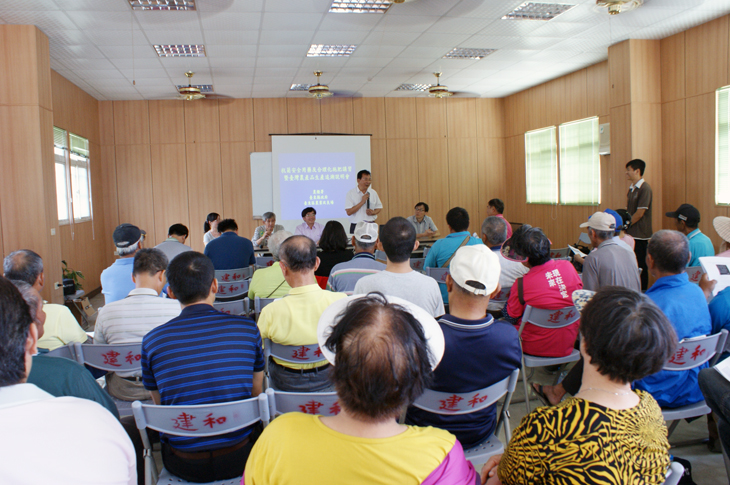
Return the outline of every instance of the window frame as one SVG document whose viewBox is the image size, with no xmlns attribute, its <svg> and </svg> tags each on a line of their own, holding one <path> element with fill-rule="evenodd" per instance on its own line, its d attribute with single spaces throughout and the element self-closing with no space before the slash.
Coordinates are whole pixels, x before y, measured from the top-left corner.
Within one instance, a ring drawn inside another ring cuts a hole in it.
<svg viewBox="0 0 730 485">
<path fill-rule="evenodd" d="M 62 164 L 58 158 L 60 154 L 56 150 L 63 150 L 63 157 L 65 194 L 66 218 L 62 220 L 59 206 L 57 212 L 59 226 L 70 225 L 85 222 L 93 222 L 93 202 L 91 188 L 91 162 L 88 152 L 89 140 L 54 125 L 54 174 L 56 178 L 57 204 L 61 203 L 59 191 L 58 166 Z M 73 168 L 81 168 L 86 170 L 86 181 L 85 193 L 79 193 L 88 197 L 88 204 L 89 214 L 76 217 L 77 207 L 81 205 L 73 202 L 78 190 L 72 180 Z M 85 141 L 86 149 L 73 149 L 71 142 L 71 136 Z M 60 136 L 56 137 L 57 132 L 63 136 L 63 143 L 61 144 Z"/>
</svg>

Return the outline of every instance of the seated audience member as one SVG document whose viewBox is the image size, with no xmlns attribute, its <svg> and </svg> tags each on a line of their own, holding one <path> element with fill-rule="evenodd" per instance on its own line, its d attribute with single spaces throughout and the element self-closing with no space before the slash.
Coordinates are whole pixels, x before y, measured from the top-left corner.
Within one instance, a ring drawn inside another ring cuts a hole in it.
<svg viewBox="0 0 730 485">
<path fill-rule="evenodd" d="M 569 261 L 550 259 L 550 242 L 540 228 L 534 228 L 529 225 L 523 225 L 514 232 L 513 236 L 504 243 L 502 253 L 508 259 L 520 262 L 529 269 L 528 273 L 516 280 L 510 292 L 508 302 L 502 310 L 503 317 L 518 328 L 526 305 L 542 309 L 560 309 L 573 305 L 570 295 L 574 291 L 582 288 L 582 283 L 575 269 Z M 579 321 L 561 328 L 545 328 L 526 323 L 521 335 L 523 353 L 531 355 L 549 357 L 560 357 L 570 354 L 577 338 Z"/>
<path fill-rule="evenodd" d="M 357 223 L 352 238 L 355 254 L 352 260 L 335 265 L 330 273 L 326 289 L 351 295 L 354 291 L 355 285 L 362 277 L 381 272 L 385 269 L 386 265 L 376 260 L 374 254 L 378 239 L 378 224 L 362 221 Z"/>
<path fill-rule="evenodd" d="M 209 213 L 204 224 L 204 246 L 205 246 L 214 239 L 221 235 L 218 229 L 218 225 L 221 220 L 220 214 L 216 213 Z"/>
<path fill-rule="evenodd" d="M 619 239 L 625 243 L 634 251 L 635 246 L 635 242 L 633 237 L 626 232 L 631 224 L 632 217 L 626 209 L 617 209 L 615 212 L 619 214 L 622 219 L 622 225 L 620 230 Z"/>
<path fill-rule="evenodd" d="M 424 202 L 418 202 L 415 207 L 415 214 L 406 218 L 413 225 L 416 232 L 416 237 L 421 238 L 432 237 L 438 234 L 438 229 L 431 218 L 427 215 L 429 211 L 429 206 Z"/>
<path fill-rule="evenodd" d="M 268 244 L 268 248 L 271 253 L 274 260 L 272 265 L 265 268 L 259 269 L 254 273 L 250 283 L 248 296 L 251 301 L 256 297 L 265 298 L 280 298 L 288 294 L 291 288 L 284 277 L 280 264 L 280 260 L 279 253 L 281 244 L 293 234 L 288 231 L 278 231 L 269 238 Z"/>
<path fill-rule="evenodd" d="M 287 297 L 273 302 L 263 308 L 258 320 L 258 326 L 263 339 L 269 339 L 278 344 L 296 346 L 317 344 L 317 324 L 322 313 L 331 303 L 347 295 L 322 290 L 313 277 L 319 262 L 315 243 L 305 236 L 292 236 L 283 242 L 279 250 L 281 268 L 285 278 L 291 289 Z M 281 361 L 273 357 L 269 364 L 269 374 L 274 388 L 284 391 L 301 392 L 317 392 L 331 389 L 329 378 L 331 367 L 326 361 L 298 364 Z"/>
<path fill-rule="evenodd" d="M 382 295 L 373 294 L 365 297 L 353 296 L 335 303 L 322 318 L 326 324 L 318 336 L 323 353 L 333 365 L 332 380 L 338 393 L 340 412 L 335 416 L 325 417 L 300 413 L 286 413 L 273 420 L 256 444 L 247 464 L 242 484 L 277 483 L 322 484 L 341 483 L 363 484 L 436 485 L 474 485 L 478 479 L 472 465 L 465 460 L 461 444 L 452 434 L 440 429 L 399 425 L 397 419 L 403 408 L 418 397 L 429 384 L 432 369 L 440 357 L 436 322 L 422 311 L 405 302 L 400 305 L 386 302 Z"/>
<path fill-rule="evenodd" d="M 38 347 L 47 350 L 53 350 L 73 342 L 85 343 L 88 337 L 66 305 L 48 303 L 44 302 L 43 309 L 45 316 L 44 332 L 39 336 Z M 12 252 L 3 260 L 3 268 L 4 276 L 9 279 L 23 281 L 31 285 L 39 294 L 42 290 L 45 283 L 43 261 L 38 254 L 30 250 L 24 249 Z"/>
<path fill-rule="evenodd" d="M 611 209 L 606 209 L 604 212 L 611 215 L 615 221 L 615 231 L 614 229 L 612 240 L 621 247 L 630 252 L 634 255 L 634 261 L 636 259 L 634 252 L 633 247 L 623 240 L 621 234 L 624 229 L 624 219 L 618 212 Z M 638 262 L 637 265 L 638 268 Z"/>
<path fill-rule="evenodd" d="M 184 244 L 189 234 L 188 228 L 184 225 L 179 223 L 171 225 L 168 231 L 168 236 L 166 240 L 154 247 L 163 252 L 167 258 L 168 262 L 180 253 L 193 250 L 188 246 Z"/>
<path fill-rule="evenodd" d="M 504 220 L 506 224 L 507 230 L 507 238 L 512 237 L 513 231 L 511 224 L 504 218 L 503 214 L 505 206 L 503 201 L 497 198 L 493 198 L 488 202 L 487 215 L 492 216 L 498 217 Z"/>
<path fill-rule="evenodd" d="M 595 291 L 605 286 L 621 286 L 639 292 L 641 291 L 641 285 L 635 253 L 620 246 L 614 239 L 616 220 L 610 213 L 598 211 L 592 215 L 587 222 L 580 224 L 581 229 L 587 227 L 591 245 L 595 250 L 589 253 L 584 260 L 582 278 L 584 289 Z"/>
<path fill-rule="evenodd" d="M 525 275 L 530 270 L 521 263 L 509 260 L 504 257 L 501 252 L 502 246 L 507 238 L 507 231 L 508 223 L 502 218 L 495 216 L 488 216 L 483 222 L 481 228 L 482 240 L 487 247 L 496 254 L 500 265 L 501 271 L 499 279 L 499 284 L 502 291 L 511 289 L 516 279 Z M 505 306 L 506 302 L 498 302 L 490 300 L 488 306 L 488 311 L 501 314 L 501 310 Z"/>
<path fill-rule="evenodd" d="M 99 404 L 90 400 L 73 397 L 56 397 L 26 381 L 31 369 L 37 347 L 38 328 L 33 323 L 28 306 L 19 292 L 6 278 L 0 278 L 0 427 L 2 434 L 0 449 L 3 464 L 0 468 L 0 482 L 7 484 L 67 484 L 86 483 L 134 485 L 137 481 L 135 454 L 131 441 L 117 419 Z M 93 459 L 80 451 L 79 443 L 93 451 Z"/>
<path fill-rule="evenodd" d="M 714 217 L 713 225 L 717 233 L 723 240 L 720 246 L 717 256 L 720 257 L 730 257 L 730 218 L 722 216 Z"/>
<path fill-rule="evenodd" d="M 470 221 L 468 212 L 464 209 L 460 207 L 455 207 L 448 211 L 446 219 L 450 234 L 444 238 L 439 240 L 434 243 L 424 261 L 424 268 L 448 268 L 451 260 L 458 248 L 469 245 L 481 245 L 482 241 L 478 238 L 471 236 L 468 231 Z M 448 296 L 445 283 L 439 283 L 440 290 L 444 304 L 448 304 Z"/>
<path fill-rule="evenodd" d="M 677 337 L 662 311 L 645 296 L 626 288 L 606 287 L 597 293 L 582 311 L 580 331 L 582 337 L 580 349 L 586 364 L 583 370 L 582 386 L 578 394 L 553 407 L 541 407 L 524 417 L 515 430 L 504 454 L 491 458 L 482 470 L 482 478 L 487 484 L 580 483 L 621 485 L 633 483 L 662 485 L 670 461 L 666 427 L 659 406 L 648 392 L 631 390 L 631 382 L 660 371 L 676 347 Z"/>
<path fill-rule="evenodd" d="M 676 220 L 676 229 L 687 237 L 689 241 L 689 249 L 691 256 L 688 266 L 700 266 L 699 257 L 714 256 L 715 254 L 714 247 L 709 237 L 702 233 L 698 227 L 700 220 L 700 212 L 693 206 L 689 204 L 682 204 L 675 212 L 666 212 L 666 216 Z"/>
<path fill-rule="evenodd" d="M 321 250 L 318 255 L 320 260 L 320 263 L 315 273 L 318 277 L 328 278 L 333 267 L 338 264 L 346 261 L 350 261 L 353 257 L 353 250 L 347 247 L 348 243 L 348 237 L 341 223 L 334 221 L 328 221 L 324 228 L 319 243 L 319 247 Z"/>
<path fill-rule="evenodd" d="M 323 226 L 316 222 L 316 210 L 312 207 L 307 207 L 302 212 L 302 218 L 304 222 L 296 227 L 295 232 L 296 235 L 303 235 L 308 237 L 318 244 L 323 232 Z"/>
<path fill-rule="evenodd" d="M 262 217 L 263 217 L 264 224 L 255 229 L 252 241 L 255 246 L 260 248 L 268 246 L 268 239 L 273 233 L 284 230 L 284 226 L 276 224 L 276 215 L 272 212 L 265 212 Z"/>
<path fill-rule="evenodd" d="M 208 258 L 198 252 L 190 251 L 177 256 L 168 266 L 167 273 L 172 298 L 178 298 L 183 310 L 179 316 L 147 333 L 142 342 L 142 364 L 144 385 L 157 405 L 209 404 L 236 401 L 254 397 L 262 392 L 264 363 L 260 335 L 254 322 L 247 317 L 225 314 L 212 308 L 218 285 L 214 275 L 214 266 Z M 245 462 L 260 430 L 260 426 L 249 426 L 221 436 L 193 438 L 161 434 L 162 458 L 165 467 L 174 475 L 187 481 L 202 482 L 229 479 L 242 474 Z"/>
<path fill-rule="evenodd" d="M 253 245 L 251 241 L 238 235 L 238 226 L 234 219 L 225 219 L 218 224 L 218 230 L 222 233 L 219 237 L 205 246 L 204 253 L 213 263 L 215 270 L 241 269 L 250 266 L 255 265 L 255 257 Z"/>
<path fill-rule="evenodd" d="M 656 281 L 645 294 L 664 312 L 680 340 L 713 333 L 710 315 L 704 294 L 701 288 L 690 282 L 685 270 L 689 257 L 689 244 L 687 238 L 677 231 L 662 230 L 653 234 L 648 244 L 647 264 L 650 272 Z M 697 383 L 697 377 L 700 370 L 708 366 L 707 363 L 697 368 L 681 371 L 661 371 L 635 382 L 634 388 L 648 391 L 662 407 L 677 407 L 701 401 L 702 396 Z M 559 402 L 566 392 L 575 395 L 581 387 L 581 372 L 582 362 L 578 362 L 558 386 L 542 386 L 542 391 L 551 404 Z"/>
<path fill-rule="evenodd" d="M 446 282 L 449 295 L 449 313 L 438 320 L 445 339 L 445 350 L 442 360 L 434 372 L 433 383 L 427 387 L 435 391 L 451 393 L 463 393 L 477 391 L 496 383 L 509 376 L 513 370 L 519 367 L 522 354 L 517 331 L 507 322 L 497 321 L 490 315 L 485 316 L 490 296 L 499 292 L 500 265 L 496 254 L 483 245 L 459 248 L 451 264 L 451 270 Z M 411 406 L 406 417 L 407 424 L 438 427 L 454 434 L 465 449 L 474 447 L 489 437 L 494 431 L 497 419 L 496 404 L 486 409 L 468 414 L 450 415 L 433 414 Z"/>
<path fill-rule="evenodd" d="M 100 278 L 102 289 L 102 293 L 105 298 L 105 305 L 126 297 L 130 291 L 134 289 L 134 284 L 131 277 L 134 256 L 139 249 L 143 248 L 143 243 L 145 238 L 146 232 L 131 224 L 125 223 L 118 226 L 113 233 L 113 239 L 119 258 L 109 267 L 102 271 Z"/>
<path fill-rule="evenodd" d="M 31 371 L 26 382 L 35 385 L 44 391 L 56 397 L 69 396 L 92 400 L 103 406 L 118 419 L 118 411 L 111 397 L 100 387 L 87 369 L 73 360 L 47 356 L 45 352 L 40 352 L 33 356 Z M 39 338 L 43 336 L 46 316 L 43 310 L 43 301 L 37 290 L 24 281 L 10 280 L 18 289 L 29 307 L 30 315 L 37 330 Z"/>
<path fill-rule="evenodd" d="M 718 436 L 722 451 L 726 457 L 730 451 L 730 416 L 727 398 L 730 393 L 730 382 L 725 376 L 728 372 L 728 365 L 730 365 L 730 360 L 725 360 L 715 366 L 701 370 L 699 374 L 699 385 L 704 397 L 706 403 L 714 413 L 712 415 L 717 424 Z M 710 447 L 716 443 L 711 430 Z M 726 468 L 728 475 L 730 479 L 730 464 L 726 461 Z"/>
<path fill-rule="evenodd" d="M 180 303 L 176 300 L 158 297 L 166 283 L 165 271 L 168 265 L 166 256 L 159 249 L 142 249 L 135 254 L 132 277 L 136 287 L 126 298 L 106 305 L 99 310 L 95 326 L 94 344 L 113 344 L 117 345 L 141 343 L 145 335 L 151 330 L 178 316 L 181 311 Z M 151 399 L 150 394 L 144 387 L 142 380 L 142 371 L 132 372 L 109 373 L 105 376 L 108 392 L 118 399 L 130 401 Z"/>
<path fill-rule="evenodd" d="M 375 274 L 363 277 L 356 284 L 352 294 L 366 294 L 372 292 L 380 292 L 388 296 L 395 296 L 415 304 L 422 308 L 434 317 L 439 317 L 445 313 L 444 307 L 437 282 L 432 278 L 412 269 L 410 265 L 410 253 L 418 248 L 415 230 L 407 220 L 401 217 L 396 217 L 391 219 L 382 227 L 377 247 L 385 252 L 387 257 L 387 262 L 385 270 Z"/>
</svg>

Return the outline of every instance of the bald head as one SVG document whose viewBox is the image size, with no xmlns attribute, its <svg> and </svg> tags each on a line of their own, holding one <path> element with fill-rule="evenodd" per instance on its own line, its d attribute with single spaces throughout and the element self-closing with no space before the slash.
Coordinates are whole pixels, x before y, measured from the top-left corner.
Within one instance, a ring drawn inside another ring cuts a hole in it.
<svg viewBox="0 0 730 485">
<path fill-rule="evenodd" d="M 317 261 L 317 248 L 314 242 L 306 236 L 296 235 L 288 238 L 282 243 L 279 252 L 279 257 L 282 263 L 284 263 L 290 271 L 297 273 L 313 272 L 315 270 Z"/>
<path fill-rule="evenodd" d="M 674 230 L 661 230 L 653 234 L 648 244 L 647 251 L 652 260 L 657 270 L 663 273 L 676 274 L 682 273 L 686 268 L 690 257 L 689 244 L 687 237 L 683 234 Z"/>
<path fill-rule="evenodd" d="M 3 268 L 4 276 L 9 279 L 23 281 L 35 287 L 40 291 L 43 285 L 43 280 L 41 276 L 43 273 L 43 260 L 38 254 L 31 250 L 26 249 L 22 249 L 13 252 L 6 256 L 3 262 Z"/>
</svg>

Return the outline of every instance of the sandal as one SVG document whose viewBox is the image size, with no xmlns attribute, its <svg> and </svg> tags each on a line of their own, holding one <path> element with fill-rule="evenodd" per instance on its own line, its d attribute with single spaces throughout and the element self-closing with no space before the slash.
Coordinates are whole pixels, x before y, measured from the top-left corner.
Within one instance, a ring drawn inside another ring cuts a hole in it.
<svg viewBox="0 0 730 485">
<path fill-rule="evenodd" d="M 534 383 L 532 385 L 532 391 L 543 404 L 545 406 L 552 406 L 547 396 L 543 390 L 543 385 Z"/>
</svg>

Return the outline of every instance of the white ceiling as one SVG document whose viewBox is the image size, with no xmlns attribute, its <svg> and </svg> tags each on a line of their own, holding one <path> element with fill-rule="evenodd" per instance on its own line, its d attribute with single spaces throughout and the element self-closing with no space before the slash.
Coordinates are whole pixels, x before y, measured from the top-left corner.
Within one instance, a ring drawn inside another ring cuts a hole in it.
<svg viewBox="0 0 730 485">
<path fill-rule="evenodd" d="M 420 92 L 394 91 L 401 83 L 434 83 L 433 71 L 443 71 L 442 84 L 469 97 L 503 97 L 606 59 L 608 45 L 627 39 L 660 39 L 730 13 L 730 0 L 648 0 L 637 10 L 612 17 L 594 10 L 595 0 L 554 0 L 560 3 L 576 3 L 576 7 L 550 21 L 513 21 L 500 19 L 525 0 L 420 0 L 392 6 L 386 14 L 359 14 L 327 13 L 332 0 L 196 0 L 197 12 L 132 11 L 127 0 L 0 0 L 0 23 L 37 25 L 50 39 L 51 67 L 99 100 L 162 99 L 176 95 L 175 85 L 186 84 L 185 71 L 194 70 L 196 84 L 213 84 L 215 93 L 239 98 L 305 96 L 303 92 L 289 92 L 291 83 L 314 83 L 313 69 L 324 70 L 322 81 L 338 94 L 357 96 L 425 96 Z M 153 44 L 199 44 L 206 45 L 206 58 L 158 58 Z M 306 58 L 306 53 L 312 43 L 358 45 L 350 58 Z M 480 60 L 441 59 L 453 47 L 496 48 L 497 52 Z"/>
</svg>

